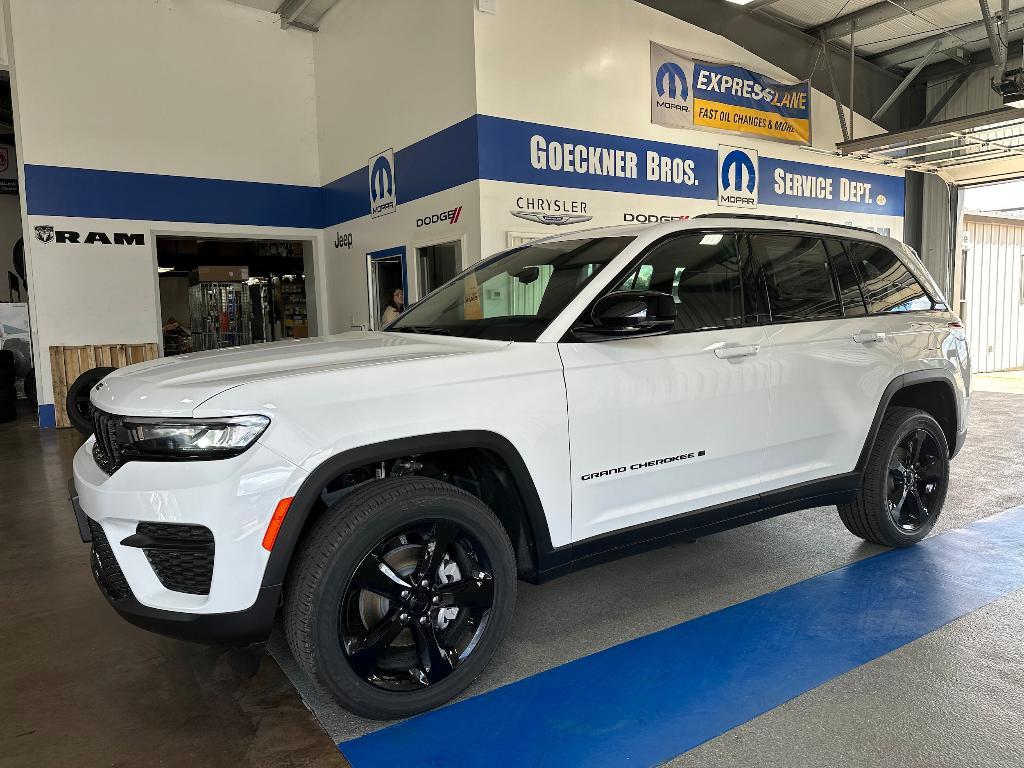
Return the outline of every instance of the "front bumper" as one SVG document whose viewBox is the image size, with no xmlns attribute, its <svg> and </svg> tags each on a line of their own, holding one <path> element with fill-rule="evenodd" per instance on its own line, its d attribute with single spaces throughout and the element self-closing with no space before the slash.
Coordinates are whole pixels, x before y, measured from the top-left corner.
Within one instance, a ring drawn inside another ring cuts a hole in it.
<svg viewBox="0 0 1024 768">
<path fill-rule="evenodd" d="M 109 477 L 94 463 L 91 438 L 75 454 L 72 504 L 81 537 L 93 541 L 92 572 L 109 602 L 126 620 L 141 627 L 177 638 L 242 646 L 267 639 L 280 596 L 281 584 L 261 586 L 269 557 L 261 542 L 278 500 L 293 495 L 307 473 L 259 444 L 233 459 L 201 462 L 128 462 Z M 205 593 L 179 591 L 156 571 L 151 551 L 138 544 L 140 525 L 155 524 L 173 527 L 200 527 L 212 534 L 212 570 Z"/>
</svg>

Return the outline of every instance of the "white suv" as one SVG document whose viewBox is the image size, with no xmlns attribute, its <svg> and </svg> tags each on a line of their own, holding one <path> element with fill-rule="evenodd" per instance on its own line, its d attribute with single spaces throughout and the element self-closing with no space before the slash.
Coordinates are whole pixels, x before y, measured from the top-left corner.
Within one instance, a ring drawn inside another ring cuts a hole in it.
<svg viewBox="0 0 1024 768">
<path fill-rule="evenodd" d="M 189 355 L 126 367 L 107 376 L 90 394 L 95 432 L 74 457 L 73 501 L 83 539 L 92 541 L 93 574 L 112 605 L 132 623 L 177 637 L 242 644 L 265 641 L 280 606 L 291 650 L 301 665 L 351 711 L 377 719 L 404 716 L 441 704 L 466 687 L 490 660 L 512 617 L 518 577 L 535 583 L 602 560 L 810 507 L 834 504 L 852 534 L 889 547 L 914 544 L 932 529 L 946 496 L 949 462 L 963 443 L 968 419 L 969 363 L 963 328 L 912 250 L 871 230 L 751 216 L 711 216 L 641 228 L 600 229 L 536 241 L 479 263 L 407 310 L 386 330 Z"/>
</svg>

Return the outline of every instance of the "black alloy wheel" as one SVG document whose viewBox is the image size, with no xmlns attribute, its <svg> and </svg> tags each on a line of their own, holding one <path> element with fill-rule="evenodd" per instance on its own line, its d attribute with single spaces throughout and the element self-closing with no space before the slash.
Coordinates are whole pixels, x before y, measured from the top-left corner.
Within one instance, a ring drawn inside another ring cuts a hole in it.
<svg viewBox="0 0 1024 768">
<path fill-rule="evenodd" d="M 887 410 L 873 442 L 855 495 L 851 501 L 837 505 L 840 517 L 849 531 L 862 539 L 888 547 L 906 547 L 923 539 L 934 526 L 943 506 L 949 482 L 949 451 L 945 434 L 933 416 L 921 410 L 902 406 L 893 406 Z"/>
<path fill-rule="evenodd" d="M 493 578 L 487 558 L 469 532 L 448 520 L 428 521 L 390 534 L 367 554 L 356 569 L 342 599 L 339 621 L 339 638 L 348 661 L 355 673 L 376 687 L 391 691 L 415 690 L 439 683 L 457 669 L 474 650 L 487 624 L 494 599 Z"/>
<path fill-rule="evenodd" d="M 913 533 L 929 522 L 942 479 L 941 450 L 935 438 L 924 429 L 918 428 L 903 437 L 895 446 L 890 457 L 886 488 L 887 503 L 889 514 L 895 524 L 904 532 Z"/>
<path fill-rule="evenodd" d="M 517 577 L 516 564 L 508 534 L 494 513 L 478 498 L 444 481 L 407 475 L 363 482 L 320 514 L 299 544 L 284 588 L 284 628 L 293 656 L 306 673 L 327 688 L 342 706 L 363 717 L 386 719 L 410 716 L 445 703 L 466 688 L 483 671 L 507 633 L 514 610 Z"/>
</svg>

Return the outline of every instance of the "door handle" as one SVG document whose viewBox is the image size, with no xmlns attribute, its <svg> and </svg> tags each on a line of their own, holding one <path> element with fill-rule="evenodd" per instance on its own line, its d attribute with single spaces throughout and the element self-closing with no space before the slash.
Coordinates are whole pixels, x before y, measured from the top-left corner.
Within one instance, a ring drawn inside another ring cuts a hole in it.
<svg viewBox="0 0 1024 768">
<path fill-rule="evenodd" d="M 714 348 L 714 354 L 721 359 L 730 359 L 754 356 L 759 352 L 759 345 L 749 345 L 725 344 Z"/>
<path fill-rule="evenodd" d="M 885 340 L 885 334 L 881 332 L 862 332 L 856 334 L 852 337 L 855 342 L 863 344 L 867 344 L 881 342 Z"/>
</svg>

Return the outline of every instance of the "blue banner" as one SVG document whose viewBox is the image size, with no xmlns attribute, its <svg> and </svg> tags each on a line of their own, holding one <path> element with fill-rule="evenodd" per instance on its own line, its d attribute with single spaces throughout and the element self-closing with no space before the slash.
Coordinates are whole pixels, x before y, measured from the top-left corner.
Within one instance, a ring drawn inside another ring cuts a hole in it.
<svg viewBox="0 0 1024 768">
<path fill-rule="evenodd" d="M 759 200 L 761 204 L 832 210 L 902 217 L 904 213 L 905 182 L 903 177 L 849 170 L 828 166 L 782 160 L 761 156 L 760 161 Z"/>
</svg>

